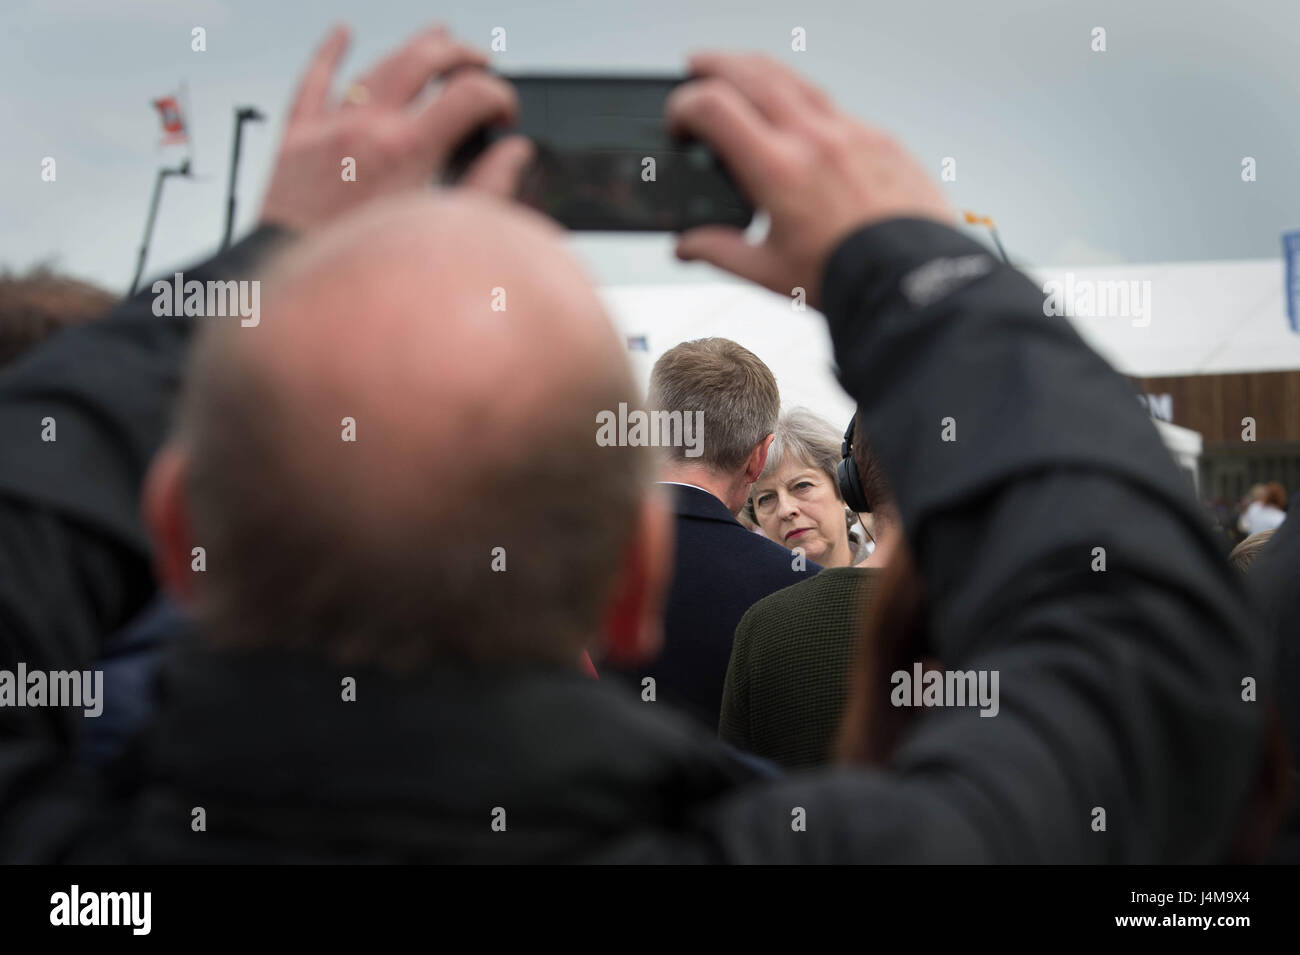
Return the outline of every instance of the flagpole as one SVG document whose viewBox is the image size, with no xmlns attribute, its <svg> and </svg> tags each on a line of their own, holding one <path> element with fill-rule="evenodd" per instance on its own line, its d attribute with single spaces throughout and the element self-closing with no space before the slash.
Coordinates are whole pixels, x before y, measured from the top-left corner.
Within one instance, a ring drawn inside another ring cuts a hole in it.
<svg viewBox="0 0 1300 955">
<path fill-rule="evenodd" d="M 159 167 L 152 195 L 143 241 L 139 253 L 136 269 L 129 288 L 128 297 L 134 295 L 143 273 L 155 223 L 163 185 L 167 177 L 175 175 L 188 176 L 190 172 L 190 163 L 187 158 L 176 168 Z"/>
<path fill-rule="evenodd" d="M 1000 240 L 1000 238 L 996 228 L 990 226 L 990 232 L 995 243 L 1005 263 L 1010 264 L 1007 254 Z"/>
<path fill-rule="evenodd" d="M 1009 258 L 1002 243 L 994 222 L 990 216 L 980 216 L 967 210 L 964 214 L 965 223 L 973 225 L 982 225 L 987 227 L 1004 262 L 1010 266 Z"/>
<path fill-rule="evenodd" d="M 184 126 L 188 156 L 187 163 L 192 167 L 195 153 L 194 146 L 192 124 L 189 119 L 192 115 L 187 82 L 183 79 L 179 84 L 179 99 L 182 104 L 182 115 L 185 119 Z"/>
<path fill-rule="evenodd" d="M 181 80 L 176 97 L 165 97 L 152 101 L 161 116 L 165 137 L 160 145 L 165 146 L 172 142 L 185 142 L 189 148 L 189 155 L 175 168 L 160 167 L 157 172 L 149 208 L 144 236 L 138 255 L 136 268 L 128 292 L 128 297 L 135 294 L 144 270 L 155 224 L 163 187 L 167 178 L 171 176 L 192 176 L 193 148 L 192 139 L 186 126 L 184 117 L 189 105 L 187 84 Z M 169 106 L 174 108 L 174 114 L 168 111 Z M 180 102 L 183 98 L 184 106 Z"/>
<path fill-rule="evenodd" d="M 221 246 L 223 250 L 230 246 L 232 235 L 236 204 L 236 183 L 237 171 L 240 160 L 243 124 L 247 121 L 261 122 L 266 117 L 254 107 L 242 107 L 235 110 L 235 130 L 230 167 L 227 200 L 227 211 L 224 234 Z"/>
</svg>

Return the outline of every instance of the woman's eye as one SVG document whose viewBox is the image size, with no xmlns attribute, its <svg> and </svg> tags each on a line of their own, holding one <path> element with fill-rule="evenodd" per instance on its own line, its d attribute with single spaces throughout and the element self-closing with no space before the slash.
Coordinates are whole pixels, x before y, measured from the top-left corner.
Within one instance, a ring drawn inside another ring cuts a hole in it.
<svg viewBox="0 0 1300 955">
<path fill-rule="evenodd" d="M 795 487 L 796 490 L 802 490 L 810 488 L 813 486 L 811 482 L 807 481 L 802 481 L 797 483 Z"/>
<path fill-rule="evenodd" d="M 755 500 L 755 506 L 758 507 L 765 506 L 770 500 L 772 495 L 764 495 Z"/>
</svg>

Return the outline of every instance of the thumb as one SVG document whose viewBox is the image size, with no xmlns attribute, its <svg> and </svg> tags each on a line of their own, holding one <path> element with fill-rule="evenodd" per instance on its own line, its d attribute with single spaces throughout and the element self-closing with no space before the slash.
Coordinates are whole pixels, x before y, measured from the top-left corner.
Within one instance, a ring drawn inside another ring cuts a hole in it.
<svg viewBox="0 0 1300 955">
<path fill-rule="evenodd" d="M 516 135 L 498 141 L 483 153 L 467 172 L 462 181 L 462 185 L 510 199 L 516 194 L 523 171 L 534 155 L 534 145 L 525 137 Z"/>
<path fill-rule="evenodd" d="M 766 285 L 768 258 L 766 250 L 761 246 L 752 245 L 747 242 L 742 231 L 731 227 L 717 226 L 702 226 L 688 231 L 679 238 L 676 248 L 676 256 L 683 261 L 701 261 L 706 262 L 722 270 L 757 283 Z"/>
</svg>

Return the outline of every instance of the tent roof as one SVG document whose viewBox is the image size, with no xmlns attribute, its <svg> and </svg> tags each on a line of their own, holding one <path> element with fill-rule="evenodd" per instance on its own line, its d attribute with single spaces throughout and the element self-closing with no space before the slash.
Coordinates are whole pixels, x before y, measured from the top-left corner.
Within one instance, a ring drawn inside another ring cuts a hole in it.
<svg viewBox="0 0 1300 955">
<path fill-rule="evenodd" d="M 1285 314 L 1283 265 L 1280 259 L 1094 267 L 1030 269 L 1030 277 L 1041 286 L 1054 281 L 1080 288 L 1082 283 L 1149 282 L 1149 318 L 1071 316 L 1070 320 L 1088 342 L 1125 375 L 1148 377 L 1300 369 L 1300 335 L 1291 331 Z M 851 413 L 851 404 L 829 374 L 831 351 L 824 323 L 813 310 L 795 311 L 789 299 L 748 285 L 732 283 L 693 283 L 676 285 L 606 286 L 601 292 L 617 324 L 626 334 L 648 336 L 643 373 L 647 379 L 650 365 L 665 349 L 683 340 L 716 335 L 733 338 L 758 353 L 776 373 L 787 405 L 801 403 Z"/>
<path fill-rule="evenodd" d="M 1086 340 L 1121 371 L 1132 376 L 1149 377 L 1300 369 L 1300 336 L 1291 331 L 1285 314 L 1283 265 L 1281 259 L 1074 268 L 1032 269 L 1031 274 L 1042 286 L 1051 280 L 1064 284 L 1071 273 L 1075 287 L 1082 281 L 1149 282 L 1149 324 L 1142 325 L 1140 319 L 1109 317 L 1074 317 L 1070 319 Z"/>
</svg>

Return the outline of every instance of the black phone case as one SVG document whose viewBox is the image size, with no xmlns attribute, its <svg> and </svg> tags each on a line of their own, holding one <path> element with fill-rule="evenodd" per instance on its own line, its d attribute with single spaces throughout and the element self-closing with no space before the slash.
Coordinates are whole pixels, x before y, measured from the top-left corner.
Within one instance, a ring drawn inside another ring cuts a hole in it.
<svg viewBox="0 0 1300 955">
<path fill-rule="evenodd" d="M 754 211 L 718 158 L 701 142 L 672 140 L 662 125 L 662 102 L 683 77 L 528 74 L 502 77 L 515 85 L 520 94 L 521 120 L 515 128 L 481 127 L 463 141 L 450 159 L 444 181 L 456 182 L 491 142 L 517 131 L 532 137 L 538 153 L 521 178 L 520 200 L 557 220 L 572 231 L 682 231 L 699 225 L 718 224 L 744 228 L 752 221 Z M 567 96 L 571 107 L 585 101 L 591 116 L 576 115 L 561 108 L 548 112 L 554 95 Z M 655 159 L 653 182 L 644 178 L 649 157 Z M 573 142 L 575 128 L 579 137 L 590 135 L 592 143 Z M 621 144 L 620 125 L 628 131 Z M 570 141 L 560 132 L 567 124 Z"/>
</svg>

